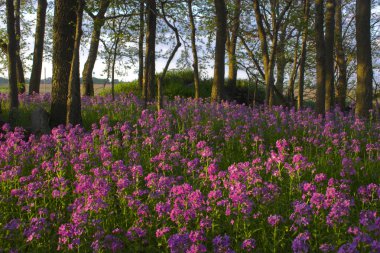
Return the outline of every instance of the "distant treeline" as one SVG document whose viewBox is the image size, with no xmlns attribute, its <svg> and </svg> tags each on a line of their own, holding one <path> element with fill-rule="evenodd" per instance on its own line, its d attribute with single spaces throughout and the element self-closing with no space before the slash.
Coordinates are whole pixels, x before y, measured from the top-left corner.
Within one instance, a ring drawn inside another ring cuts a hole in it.
<svg viewBox="0 0 380 253">
<path fill-rule="evenodd" d="M 99 84 L 110 83 L 110 80 L 99 78 L 94 77 L 93 80 L 94 84 Z M 41 79 L 41 84 L 46 83 L 50 84 L 52 82 L 52 78 L 50 77 L 45 80 L 46 79 Z M 8 84 L 8 80 L 9 79 L 0 77 L 0 84 Z M 115 79 L 115 84 L 117 84 L 121 82 L 117 79 Z M 26 79 L 26 83 L 29 83 L 29 79 Z M 82 82 L 82 79 L 81 80 Z"/>
</svg>

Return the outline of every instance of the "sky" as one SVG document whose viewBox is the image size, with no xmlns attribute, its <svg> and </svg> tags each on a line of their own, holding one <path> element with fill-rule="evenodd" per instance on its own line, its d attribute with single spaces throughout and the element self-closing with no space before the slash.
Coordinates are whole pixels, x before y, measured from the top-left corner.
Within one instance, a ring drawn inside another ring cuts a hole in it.
<svg viewBox="0 0 380 253">
<path fill-rule="evenodd" d="M 137 61 L 134 67 L 121 75 L 116 74 L 114 78 L 124 81 L 131 81 L 137 79 L 138 75 L 137 73 L 138 67 Z M 98 57 L 94 67 L 93 76 L 99 78 L 106 78 L 107 74 L 103 71 L 106 69 L 106 64 L 104 64 L 102 59 L 98 56 Z M 46 60 L 43 62 L 42 73 L 42 79 L 46 77 L 48 78 L 52 76 L 52 67 L 53 67 L 51 62 Z M 82 73 L 83 68 L 88 55 L 89 45 L 82 45 L 81 49 L 80 62 L 80 72 Z M 164 67 L 166 63 L 165 59 L 160 58 L 156 60 L 156 72 L 160 72 Z M 176 56 L 171 63 L 170 68 L 175 68 L 176 62 L 180 54 L 180 50 Z M 34 42 L 33 38 L 28 38 L 27 42 L 28 42 L 30 48 L 32 48 Z M 168 48 L 161 45 L 157 47 L 157 51 L 161 50 L 165 50 Z M 31 49 L 26 51 L 26 54 L 32 54 L 33 50 Z M 30 77 L 30 71 L 26 71 L 26 77 Z M 212 75 L 212 70 L 207 70 L 208 74 Z M 27 65 L 31 65 L 31 61 L 27 61 Z M 6 76 L 6 73 L 3 74 Z"/>
<path fill-rule="evenodd" d="M 114 78 L 124 81 L 129 81 L 137 79 L 137 74 L 138 62 L 136 62 L 134 66 L 120 75 L 116 73 L 116 77 Z M 94 67 L 93 76 L 99 78 L 106 78 L 107 76 L 104 71 L 106 69 L 106 65 L 102 62 L 104 61 L 98 57 Z M 46 77 L 48 78 L 52 76 L 52 64 L 48 61 L 44 61 L 42 71 L 42 80 Z M 81 52 L 80 67 L 80 71 L 82 72 L 84 64 L 87 58 L 88 52 L 88 42 L 87 45 L 82 45 Z M 24 38 L 28 46 L 24 54 L 27 55 L 32 54 L 33 50 L 34 40 L 33 36 L 28 36 L 30 37 Z M 166 59 L 162 58 L 156 58 L 156 72 L 161 72 L 164 67 L 166 63 Z M 34 31 L 34 26 L 35 14 L 27 14 L 23 16 L 27 23 L 30 23 L 32 31 Z M 177 53 L 170 66 L 169 69 L 176 68 L 176 62 L 180 55 L 183 48 L 183 46 Z M 203 75 L 208 77 L 212 77 L 213 73 L 213 67 L 209 67 L 203 70 Z M 156 52 L 168 50 L 169 46 L 161 44 L 156 45 Z M 244 71 L 238 71 L 238 78 L 247 78 L 247 77 Z M 30 75 L 30 71 L 25 67 L 25 76 L 28 78 Z M 7 77 L 7 71 L 5 70 L 2 74 L 0 71 L 0 77 Z M 380 7 L 378 7 L 373 10 L 373 12 L 380 12 Z M 31 59 L 26 61 L 26 65 L 31 66 Z M 6 23 L 0 23 L 0 29 L 5 27 Z M 227 65 L 226 67 L 226 75 L 227 73 Z M 208 64 L 212 66 L 214 64 Z"/>
<path fill-rule="evenodd" d="M 136 62 L 134 66 L 121 75 L 116 74 L 114 78 L 124 81 L 130 81 L 138 79 L 138 62 Z M 94 67 L 93 76 L 99 78 L 106 78 L 107 74 L 103 71 L 106 69 L 106 64 L 104 64 L 102 59 L 98 56 L 97 60 Z M 42 71 L 42 79 L 46 77 L 48 78 L 52 76 L 52 63 L 48 61 L 44 61 Z M 85 45 L 81 47 L 80 68 L 81 74 L 88 55 L 89 47 Z M 166 58 L 156 58 L 156 72 L 158 73 L 162 71 L 165 66 L 166 62 Z M 169 69 L 176 69 L 176 62 L 180 55 L 182 50 L 184 50 L 182 46 L 179 50 L 169 66 Z M 213 68 L 210 67 L 205 69 L 203 74 L 209 77 L 213 77 Z M 166 51 L 170 47 L 159 44 L 161 45 L 157 45 L 156 50 L 157 52 L 162 51 Z M 239 77 L 244 78 L 247 76 L 243 71 L 239 71 Z M 30 76 L 30 73 L 26 71 L 26 77 Z M 33 45 L 33 40 L 31 37 L 30 45 Z M 28 53 L 32 53 L 32 50 L 28 50 Z M 226 67 L 226 74 L 227 72 L 227 65 Z M 31 65 L 31 62 L 27 63 Z"/>
<path fill-rule="evenodd" d="M 125 71 L 120 75 L 116 73 L 115 78 L 124 81 L 129 81 L 136 80 L 138 76 L 138 62 L 136 61 L 134 65 L 129 70 Z M 106 78 L 107 74 L 105 73 L 106 65 L 103 61 L 99 55 L 94 67 L 93 76 L 99 78 Z M 89 43 L 82 43 L 81 47 L 80 64 L 80 72 L 82 73 L 83 68 L 88 55 L 89 47 Z M 42 69 L 42 79 L 52 77 L 52 69 L 53 67 L 51 61 L 44 59 Z M 33 35 L 28 37 L 24 38 L 27 46 L 24 48 L 23 55 L 33 55 L 34 39 Z M 161 72 L 166 64 L 166 58 L 156 58 L 156 72 Z M 30 78 L 30 68 L 32 64 L 32 56 L 29 60 L 25 59 L 24 65 L 29 66 L 29 68 L 25 67 L 24 69 L 26 78 Z M 176 68 L 176 62 L 180 55 L 183 47 L 178 50 L 176 55 L 170 64 L 169 69 Z M 169 49 L 169 46 L 158 44 L 156 46 L 156 52 L 165 51 Z M 24 18 L 29 22 L 34 22 L 34 16 L 30 15 L 26 15 Z M 213 72 L 212 68 L 206 69 L 204 74 L 208 76 L 212 76 Z M 7 72 L 6 67 L 4 73 L 0 73 L 0 77 L 4 77 L 7 78 Z M 32 30 L 36 29 L 35 28 L 33 23 Z M 0 24 L 0 28 L 5 25 Z M 99 46 L 99 52 L 101 49 Z"/>
<path fill-rule="evenodd" d="M 138 76 L 138 64 L 137 59 L 135 63 L 130 69 L 124 71 L 121 75 L 116 72 L 115 78 L 124 81 L 129 81 L 136 80 Z M 105 72 L 106 66 L 103 61 L 98 54 L 98 57 L 94 67 L 93 76 L 99 78 L 105 78 L 108 76 Z M 23 55 L 32 55 L 33 51 L 34 43 L 34 36 L 29 36 L 23 38 L 27 45 L 24 49 Z M 52 76 L 52 64 L 50 61 L 44 60 L 42 68 L 42 79 L 48 78 Z M 86 43 L 81 46 L 80 65 L 81 74 L 88 54 L 89 47 L 89 43 Z M 31 28 L 34 34 L 35 24 L 35 14 L 25 14 L 23 17 L 26 23 L 30 24 Z M 161 72 L 166 64 L 166 58 L 159 57 L 161 58 L 156 58 L 156 72 Z M 25 59 L 24 65 L 29 67 L 24 67 L 25 75 L 26 79 L 30 77 L 30 70 L 32 63 L 32 56 L 29 60 Z M 176 55 L 170 64 L 169 69 L 177 68 L 176 61 L 180 56 L 183 49 L 183 45 L 178 51 Z M 202 70 L 203 76 L 212 77 L 213 75 L 213 71 L 212 64 L 207 64 L 212 66 Z M 161 43 L 156 45 L 156 52 L 164 52 L 169 49 L 169 46 Z M 246 78 L 245 72 L 239 70 L 238 74 L 240 78 Z M 5 70 L 1 73 L 0 71 L 0 77 L 4 77 L 7 78 L 7 71 L 5 66 Z M 2 25 L 0 22 L 0 29 L 5 27 L 5 21 Z M 227 65 L 226 67 L 226 74 L 227 72 Z M 189 57 L 192 57 L 191 53 Z M 99 47 L 99 51 L 101 50 Z"/>
</svg>

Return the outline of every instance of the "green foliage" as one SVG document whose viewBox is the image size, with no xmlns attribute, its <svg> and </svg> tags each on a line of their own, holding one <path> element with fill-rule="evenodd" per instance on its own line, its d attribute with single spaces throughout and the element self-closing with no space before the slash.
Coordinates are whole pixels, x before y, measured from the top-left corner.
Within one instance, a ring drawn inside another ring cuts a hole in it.
<svg viewBox="0 0 380 253">
<path fill-rule="evenodd" d="M 136 79 L 135 81 L 116 84 L 115 85 L 115 94 L 127 94 L 132 93 L 138 95 L 140 95 L 140 90 L 138 86 L 138 82 Z M 111 94 L 111 87 L 109 87 L 104 89 L 98 94 L 102 96 L 103 96 Z"/>
<path fill-rule="evenodd" d="M 186 70 L 169 70 L 166 75 L 163 85 L 163 95 L 173 99 L 175 96 L 186 97 L 193 97 L 194 95 L 193 73 L 192 70 L 184 69 Z M 140 96 L 141 92 L 136 79 L 135 81 L 122 83 L 115 85 L 115 94 L 125 94 L 132 93 Z M 204 98 L 209 97 L 211 93 L 212 80 L 202 80 L 200 84 L 200 96 Z M 106 95 L 111 94 L 111 88 L 107 88 L 99 94 L 102 95 Z M 158 77 L 162 74 L 160 73 L 156 76 Z"/>
<path fill-rule="evenodd" d="M 175 96 L 186 97 L 194 97 L 193 71 L 190 69 L 185 69 L 181 70 L 169 70 L 166 75 L 163 85 L 163 94 L 169 98 L 174 98 Z M 233 100 L 243 103 L 250 104 L 253 102 L 253 98 L 255 97 L 257 103 L 262 103 L 265 96 L 265 89 L 263 85 L 259 84 L 255 95 L 255 84 L 247 80 L 237 80 L 237 88 L 225 87 L 225 95 L 226 99 Z M 137 95 L 141 95 L 137 80 L 130 82 L 122 83 L 115 85 L 115 94 L 125 94 L 132 93 Z M 213 79 L 204 79 L 200 81 L 200 97 L 205 98 L 209 97 L 211 93 L 211 90 Z M 111 87 L 101 92 L 100 95 L 106 95 L 111 94 Z M 160 72 L 157 77 L 161 76 Z"/>
</svg>

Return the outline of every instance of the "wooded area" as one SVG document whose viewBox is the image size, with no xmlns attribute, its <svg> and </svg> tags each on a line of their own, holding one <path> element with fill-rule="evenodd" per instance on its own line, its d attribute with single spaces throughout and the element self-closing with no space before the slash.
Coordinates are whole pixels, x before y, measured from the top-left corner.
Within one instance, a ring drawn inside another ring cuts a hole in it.
<svg viewBox="0 0 380 253">
<path fill-rule="evenodd" d="M 378 4 L 370 1 L 322 0 L 311 1 L 307 0 L 268 1 L 248 0 L 216 0 L 212 1 L 180 0 L 167 1 L 155 0 L 138 1 L 100 0 L 75 0 L 35 1 L 8 0 L 0 6 L 0 11 L 5 13 L 7 27 L 2 27 L 0 40 L 3 61 L 6 65 L 9 78 L 9 91 L 12 111 L 17 110 L 18 104 L 17 94 L 26 92 L 25 69 L 26 64 L 22 49 L 27 47 L 25 40 L 29 37 L 34 37 L 34 46 L 29 82 L 29 94 L 39 93 L 43 60 L 51 61 L 53 68 L 51 115 L 51 125 L 81 122 L 81 95 L 94 96 L 93 74 L 96 61 L 105 61 L 107 76 L 113 80 L 118 67 L 117 61 L 124 58 L 131 62 L 138 62 L 138 80 L 141 96 L 146 103 L 156 100 L 158 108 L 162 108 L 162 90 L 165 85 L 165 74 L 173 65 L 172 60 L 177 58 L 177 67 L 192 68 L 194 78 L 194 97 L 199 98 L 200 78 L 207 64 L 213 68 L 211 100 L 218 101 L 231 98 L 238 79 L 242 74 L 251 81 L 265 86 L 265 97 L 260 101 L 270 107 L 277 105 L 295 106 L 298 110 L 304 107 L 305 85 L 315 96 L 315 112 L 322 114 L 331 111 L 338 105 L 344 111 L 354 102 L 356 115 L 360 117 L 369 117 L 369 112 L 378 102 L 378 87 L 373 69 L 378 69 L 379 37 L 379 25 Z M 34 36 L 31 27 L 24 23 L 23 18 L 33 15 L 35 19 Z M 84 68 L 80 69 L 80 50 L 88 50 Z M 166 62 L 160 75 L 156 69 L 158 57 Z M 80 95 L 80 84 L 84 89 Z M 86 26 L 83 30 L 82 23 Z"/>
<path fill-rule="evenodd" d="M 380 252 L 380 17 L 380 1 L 367 0 L 0 0 L 0 74 L 9 78 L 0 77 L 0 252 L 82 252 L 247 253 Z"/>
</svg>

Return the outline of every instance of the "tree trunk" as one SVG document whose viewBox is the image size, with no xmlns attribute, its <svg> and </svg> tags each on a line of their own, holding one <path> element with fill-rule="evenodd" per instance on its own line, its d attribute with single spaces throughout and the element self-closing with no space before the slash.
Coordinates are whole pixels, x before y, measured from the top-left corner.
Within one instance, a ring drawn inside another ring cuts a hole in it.
<svg viewBox="0 0 380 253">
<path fill-rule="evenodd" d="M 343 46 L 342 29 L 342 0 L 336 0 L 335 25 L 335 39 L 336 55 L 336 59 L 338 67 L 339 73 L 337 85 L 337 103 L 342 111 L 345 107 L 345 103 L 347 90 L 347 67 L 345 54 Z"/>
<path fill-rule="evenodd" d="M 187 1 L 188 5 L 188 9 L 190 22 L 191 34 L 191 42 L 193 58 L 193 63 L 194 79 L 195 99 L 199 99 L 199 76 L 198 57 L 196 43 L 196 27 L 193 14 L 192 5 L 193 0 L 189 0 Z"/>
<path fill-rule="evenodd" d="M 271 82 L 270 73 L 270 63 L 268 51 L 268 45 L 267 41 L 266 34 L 263 23 L 263 18 L 260 9 L 259 1 L 257 0 L 253 0 L 253 4 L 257 26 L 260 42 L 264 67 L 265 77 L 266 91 L 265 104 L 269 106 L 269 102 L 271 89 L 270 80 Z"/>
<path fill-rule="evenodd" d="M 274 91 L 275 85 L 274 70 L 276 59 L 277 52 L 277 48 L 278 34 L 276 30 L 274 32 L 272 44 L 271 49 L 269 65 L 269 78 L 268 83 L 269 91 L 268 104 L 270 108 L 273 106 L 274 102 Z"/>
<path fill-rule="evenodd" d="M 17 49 L 16 44 L 15 22 L 14 9 L 13 0 L 6 0 L 6 10 L 7 26 L 8 44 L 7 48 L 8 72 L 9 83 L 10 89 L 9 88 L 10 102 L 10 121 L 12 122 L 14 119 L 14 114 L 17 109 L 19 105 L 18 96 L 17 77 L 16 58 L 17 53 L 16 52 Z"/>
<path fill-rule="evenodd" d="M 298 52 L 299 40 L 300 34 L 298 33 L 296 38 L 296 42 L 294 51 L 294 55 L 292 71 L 290 75 L 289 81 L 288 98 L 289 103 L 292 108 L 294 105 L 294 86 L 297 72 L 298 64 Z"/>
<path fill-rule="evenodd" d="M 214 78 L 212 86 L 211 101 L 215 102 L 220 100 L 222 95 L 222 90 L 224 86 L 225 62 L 225 48 L 227 36 L 227 12 L 226 7 L 225 0 L 214 0 L 215 7 L 216 13 L 216 38 L 215 53 L 214 74 Z"/>
<path fill-rule="evenodd" d="M 227 42 L 228 62 L 228 86 L 232 87 L 236 87 L 237 75 L 237 68 L 236 49 L 240 23 L 241 5 L 241 0 L 235 0 L 233 4 L 234 4 L 234 10 L 231 24 L 230 33 L 228 36 Z"/>
<path fill-rule="evenodd" d="M 373 73 L 372 65 L 371 42 L 370 17 L 371 17 L 371 0 L 356 0 L 356 31 L 357 53 L 357 79 L 356 98 L 356 102 L 355 113 L 357 117 L 369 117 L 369 110 L 372 109 L 373 89 L 372 85 Z"/>
<path fill-rule="evenodd" d="M 15 12 L 14 16 L 15 18 L 15 23 L 16 43 L 16 55 L 17 81 L 19 89 L 19 93 L 21 94 L 25 92 L 25 80 L 23 67 L 22 62 L 20 55 L 20 49 L 21 31 L 20 22 L 21 16 L 20 18 L 21 4 L 21 0 L 15 0 L 14 10 Z"/>
<path fill-rule="evenodd" d="M 155 53 L 156 31 L 157 14 L 156 1 L 154 0 L 146 0 L 147 6 L 147 13 L 148 11 L 147 20 L 146 43 L 145 67 L 143 89 L 142 96 L 144 100 L 145 106 L 148 101 L 154 98 L 155 76 Z"/>
<path fill-rule="evenodd" d="M 112 66 L 111 79 L 111 89 L 112 99 L 114 102 L 115 98 L 115 71 L 117 55 L 117 51 L 119 42 L 119 36 L 117 36 L 115 42 L 113 54 Z"/>
<path fill-rule="evenodd" d="M 307 45 L 309 24 L 310 8 L 310 1 L 308 0 L 304 0 L 304 11 L 303 9 L 304 17 L 303 16 L 304 25 L 302 39 L 302 46 L 300 60 L 300 69 L 299 73 L 298 90 L 297 108 L 300 110 L 303 108 L 303 104 L 305 76 L 305 68 L 307 53 Z"/>
<path fill-rule="evenodd" d="M 77 2 L 76 17 L 76 27 L 74 47 L 71 67 L 69 81 L 69 87 L 67 105 L 68 109 L 66 121 L 67 124 L 77 125 L 82 123 L 81 110 L 81 105 L 80 82 L 80 45 L 82 33 L 82 23 L 84 4 L 84 0 L 80 0 Z"/>
<path fill-rule="evenodd" d="M 283 93 L 284 85 L 284 80 L 285 70 L 287 63 L 286 55 L 285 55 L 286 35 L 286 26 L 284 25 L 281 30 L 281 32 L 279 36 L 279 40 L 276 59 L 277 57 L 276 65 L 277 69 L 276 82 L 276 86 L 280 93 Z"/>
<path fill-rule="evenodd" d="M 326 73 L 325 86 L 326 90 L 325 105 L 325 111 L 327 112 L 331 111 L 334 107 L 335 96 L 334 81 L 334 36 L 335 18 L 334 20 L 335 12 L 335 0 L 326 0 L 326 17 L 325 21 L 326 23 L 325 28 L 326 26 L 325 33 L 325 41 L 326 63 Z"/>
<path fill-rule="evenodd" d="M 76 14 L 76 0 L 55 0 L 55 5 L 53 27 L 53 55 L 52 59 L 53 65 L 52 96 L 50 125 L 53 127 L 57 126 L 66 122 L 67 107 L 68 87 L 70 73 L 73 54 L 75 34 Z"/>
<path fill-rule="evenodd" d="M 82 84 L 84 91 L 84 95 L 89 96 L 94 96 L 94 90 L 93 77 L 92 75 L 95 64 L 97 58 L 99 43 L 101 32 L 102 26 L 103 28 L 104 22 L 105 14 L 110 4 L 111 0 L 101 0 L 99 4 L 99 10 L 96 16 L 93 17 L 93 29 L 91 37 L 90 46 L 88 57 L 85 63 L 84 68 L 82 74 L 83 84 Z"/>
<path fill-rule="evenodd" d="M 138 41 L 139 50 L 138 54 L 139 60 L 139 66 L 138 79 L 139 87 L 142 91 L 143 86 L 144 70 L 144 51 L 143 53 L 144 46 L 143 48 L 144 39 L 145 23 L 144 25 L 145 8 L 144 1 L 141 1 L 140 3 L 139 18 L 139 43 Z"/>
<path fill-rule="evenodd" d="M 283 52 L 280 51 L 278 55 L 277 56 L 277 62 L 276 67 L 277 65 L 276 80 L 276 86 L 280 93 L 283 94 L 284 88 L 284 82 L 285 70 L 287 63 L 286 59 L 283 53 Z M 282 48 L 280 48 L 278 49 L 282 50 Z"/>
<path fill-rule="evenodd" d="M 324 22 L 324 0 L 315 0 L 315 32 L 316 54 L 316 84 L 317 88 L 316 95 L 316 112 L 319 114 L 325 114 L 325 93 L 326 89 L 325 84 L 325 76 L 326 70 L 325 63 L 326 65 L 325 56 L 325 51 L 324 28 L 323 30 Z"/>
<path fill-rule="evenodd" d="M 43 55 L 44 38 L 45 32 L 46 15 L 47 5 L 47 0 L 38 0 L 37 19 L 35 38 L 34 50 L 33 57 L 33 62 L 30 80 L 29 85 L 29 94 L 38 93 L 40 92 L 41 74 L 42 71 Z"/>
</svg>

